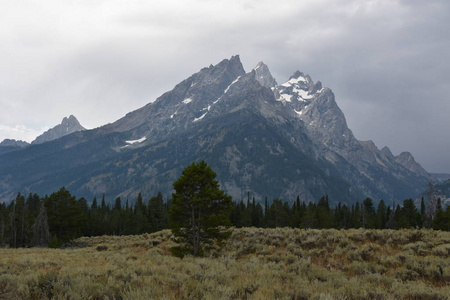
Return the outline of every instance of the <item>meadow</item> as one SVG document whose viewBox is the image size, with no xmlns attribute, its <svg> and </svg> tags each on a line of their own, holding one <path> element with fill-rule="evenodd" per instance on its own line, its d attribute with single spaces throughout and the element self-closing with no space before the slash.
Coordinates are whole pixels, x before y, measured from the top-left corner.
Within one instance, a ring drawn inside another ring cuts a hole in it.
<svg viewBox="0 0 450 300">
<path fill-rule="evenodd" d="M 427 230 L 372 230 L 360 229 L 338 230 L 334 229 L 312 230 L 284 228 L 265 229 L 264 228 L 231 228 L 232 234 L 225 244 L 211 246 L 204 257 L 188 256 L 182 259 L 171 255 L 170 248 L 176 245 L 170 230 L 164 230 L 149 235 L 82 237 L 72 242 L 70 247 L 63 249 L 38 248 L 0 249 L 0 299 L 450 299 L 450 232 Z"/>
</svg>

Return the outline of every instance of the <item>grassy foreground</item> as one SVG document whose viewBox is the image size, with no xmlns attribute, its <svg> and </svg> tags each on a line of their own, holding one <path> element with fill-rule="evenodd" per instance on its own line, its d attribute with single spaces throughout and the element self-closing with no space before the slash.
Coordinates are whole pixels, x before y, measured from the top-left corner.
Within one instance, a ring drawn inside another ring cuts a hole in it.
<svg viewBox="0 0 450 300">
<path fill-rule="evenodd" d="M 450 232 L 422 230 L 319 230 L 242 228 L 234 229 L 231 237 L 223 248 L 213 248 L 208 251 L 208 257 L 199 258 L 191 257 L 181 259 L 171 256 L 169 248 L 175 245 L 169 230 L 136 236 L 107 236 L 77 239 L 75 243 L 80 248 L 60 249 L 0 249 L 0 299 L 450 299 Z"/>
</svg>

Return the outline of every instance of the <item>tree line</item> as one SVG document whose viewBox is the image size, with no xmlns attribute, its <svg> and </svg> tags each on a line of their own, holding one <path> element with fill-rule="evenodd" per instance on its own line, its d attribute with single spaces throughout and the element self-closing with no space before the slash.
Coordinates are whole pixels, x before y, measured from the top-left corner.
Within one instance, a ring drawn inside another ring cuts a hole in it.
<svg viewBox="0 0 450 300">
<path fill-rule="evenodd" d="M 275 199 L 269 204 L 266 198 L 263 206 L 248 195 L 246 203 L 242 200 L 238 203 L 234 202 L 234 209 L 230 217 L 232 224 L 237 227 L 246 227 L 250 226 L 261 227 L 288 227 L 310 229 L 323 229 L 327 228 L 344 229 L 356 228 L 377 229 L 427 228 L 432 228 L 438 230 L 450 231 L 450 205 L 444 210 L 441 204 L 441 200 L 437 198 L 437 207 L 435 215 L 429 216 L 423 197 L 419 209 L 412 199 L 407 199 L 401 204 L 392 207 L 380 199 L 377 206 L 371 198 L 367 198 L 361 203 L 357 202 L 351 205 L 339 203 L 334 207 L 330 207 L 328 196 L 321 197 L 317 202 L 302 202 L 299 197 L 291 204 L 286 201 Z"/>
<path fill-rule="evenodd" d="M 21 247 L 41 246 L 60 247 L 81 236 L 118 235 L 130 235 L 155 232 L 170 227 L 170 210 L 172 199 L 165 199 L 160 192 L 146 201 L 140 193 L 133 202 L 119 198 L 110 203 L 104 196 L 100 199 L 94 198 L 90 204 L 83 198 L 77 199 L 64 187 L 48 196 L 42 197 L 31 193 L 26 197 L 20 193 L 8 204 L 0 203 L 0 246 Z M 419 208 L 412 199 L 405 199 L 402 204 L 391 207 L 382 200 L 376 205 L 370 197 L 351 205 L 338 203 L 338 205 L 331 207 L 328 196 L 323 196 L 316 202 L 305 202 L 298 198 L 292 202 L 275 199 L 259 203 L 248 194 L 247 200 L 234 201 L 229 218 L 233 227 L 276 227 L 313 228 L 317 229 L 328 228 L 344 229 L 353 228 L 391 229 L 410 228 L 432 228 L 438 230 L 450 231 L 450 206 L 444 209 L 438 198 L 435 215 L 430 217 L 423 198 Z"/>
</svg>

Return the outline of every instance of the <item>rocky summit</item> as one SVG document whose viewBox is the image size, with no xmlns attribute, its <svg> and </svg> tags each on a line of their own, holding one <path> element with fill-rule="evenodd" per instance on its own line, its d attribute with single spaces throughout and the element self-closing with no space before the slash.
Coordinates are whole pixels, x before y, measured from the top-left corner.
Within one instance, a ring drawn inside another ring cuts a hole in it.
<svg viewBox="0 0 450 300">
<path fill-rule="evenodd" d="M 77 119 L 71 114 L 68 118 L 64 117 L 61 123 L 45 132 L 41 135 L 36 138 L 31 144 L 39 144 L 57 139 L 77 131 L 82 131 L 86 129 L 82 126 L 81 126 Z"/>
<path fill-rule="evenodd" d="M 70 134 L 36 142 L 29 147 L 0 155 L 0 199 L 8 201 L 18 192 L 48 194 L 64 186 L 75 195 L 89 199 L 103 194 L 111 199 L 118 197 L 134 199 L 140 191 L 148 198 L 160 191 L 168 197 L 173 190 L 171 185 L 180 175 L 182 170 L 193 161 L 204 160 L 216 171 L 222 188 L 236 200 L 246 199 L 248 191 L 258 200 L 279 198 L 293 202 L 298 195 L 302 201 L 314 201 L 327 194 L 331 202 L 353 203 L 368 197 L 390 201 L 414 197 L 424 189 L 431 176 L 407 152 L 395 157 L 387 147 L 380 150 L 370 141 L 360 141 L 355 138 L 335 100 L 332 90 L 322 86 L 322 82 L 314 82 L 310 76 L 297 70 L 285 83 L 279 84 L 262 61 L 250 72 L 245 72 L 238 55 L 199 71 L 181 82 L 153 102 L 128 114 L 115 122 L 92 130 L 78 130 Z M 68 128 L 63 121 L 58 130 Z"/>
</svg>

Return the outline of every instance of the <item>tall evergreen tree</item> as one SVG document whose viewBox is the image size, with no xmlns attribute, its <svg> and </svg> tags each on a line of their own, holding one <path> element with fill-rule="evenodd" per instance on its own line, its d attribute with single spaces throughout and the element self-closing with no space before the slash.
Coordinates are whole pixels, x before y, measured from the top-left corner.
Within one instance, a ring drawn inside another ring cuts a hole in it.
<svg viewBox="0 0 450 300">
<path fill-rule="evenodd" d="M 111 221 L 110 223 L 111 225 L 109 229 L 110 234 L 117 235 L 122 235 L 123 233 L 125 221 L 124 219 L 125 217 L 124 211 L 122 209 L 121 197 L 117 197 L 115 201 L 113 209 L 111 213 Z"/>
<path fill-rule="evenodd" d="M 376 214 L 374 206 L 373 201 L 371 198 L 367 198 L 363 201 L 362 205 L 362 209 L 363 227 L 366 228 L 371 228 L 371 229 L 375 228 L 375 222 Z"/>
<path fill-rule="evenodd" d="M 87 218 L 78 202 L 77 202 L 75 197 L 70 194 L 70 192 L 63 187 L 57 192 L 53 193 L 45 199 L 45 206 L 47 210 L 49 228 L 52 236 L 56 238 L 55 242 L 56 246 L 60 246 L 69 241 L 82 235 L 83 232 L 87 223 Z"/>
<path fill-rule="evenodd" d="M 379 229 L 383 229 L 386 227 L 387 217 L 387 208 L 385 204 L 384 200 L 380 200 L 380 201 L 378 204 L 376 215 L 376 228 Z"/>
<path fill-rule="evenodd" d="M 122 209 L 121 198 L 119 197 L 117 197 L 115 201 L 114 208 L 114 210 L 119 211 L 123 210 Z"/>
<path fill-rule="evenodd" d="M 148 203 L 148 215 L 150 227 L 150 232 L 155 232 L 163 229 L 168 228 L 167 212 L 165 208 L 163 196 L 161 192 L 158 192 L 157 196 L 151 197 Z"/>
<path fill-rule="evenodd" d="M 406 220 L 405 227 L 408 228 L 413 228 L 418 227 L 420 219 L 420 214 L 417 209 L 412 199 L 405 199 L 403 203 L 402 212 L 403 215 Z"/>
<path fill-rule="evenodd" d="M 193 163 L 184 169 L 179 179 L 173 183 L 175 192 L 172 196 L 172 202 L 170 210 L 171 229 L 173 233 L 183 245 L 178 249 L 181 255 L 187 251 L 191 252 L 195 256 L 202 254 L 202 246 L 215 240 L 221 240 L 229 236 L 229 233 L 221 231 L 219 227 L 231 225 L 228 217 L 232 209 L 232 198 L 219 189 L 219 184 L 216 179 L 216 174 L 203 160 L 199 163 Z"/>
<path fill-rule="evenodd" d="M 0 247 L 4 246 L 6 242 L 5 240 L 5 236 L 6 212 L 7 211 L 5 203 L 0 203 Z"/>
<path fill-rule="evenodd" d="M 435 219 L 433 221 L 433 229 L 437 230 L 441 230 L 450 231 L 450 206 L 447 206 L 445 212 L 442 208 L 437 210 Z"/>
<path fill-rule="evenodd" d="M 424 197 L 421 198 L 420 209 L 420 216 L 419 227 L 422 228 L 425 226 L 427 217 L 426 212 L 426 208 L 425 204 Z"/>
<path fill-rule="evenodd" d="M 334 225 L 334 217 L 332 213 L 331 215 L 331 208 L 330 210 L 328 195 L 320 198 L 317 205 L 316 210 L 316 218 L 317 222 L 316 227 L 321 228 L 332 228 Z"/>
<path fill-rule="evenodd" d="M 28 210 L 26 204 L 25 197 L 19 193 L 14 201 L 12 201 L 9 207 L 10 217 L 10 229 L 11 234 L 10 247 L 24 247 L 28 245 L 30 241 L 30 233 L 31 235 L 30 225 L 28 219 Z"/>
<path fill-rule="evenodd" d="M 353 206 L 352 204 L 351 221 L 351 227 L 354 228 L 359 228 L 362 226 L 361 217 L 360 207 L 359 202 L 355 202 L 357 203 Z"/>
<path fill-rule="evenodd" d="M 304 216 L 302 222 L 302 228 L 307 228 L 305 229 L 313 228 L 317 228 L 318 223 L 317 220 L 316 209 L 316 205 L 311 201 L 310 201 L 307 206 L 305 210 Z"/>
<path fill-rule="evenodd" d="M 94 198 L 91 205 L 91 209 L 98 209 L 98 206 L 96 197 L 94 197 Z"/>
</svg>

